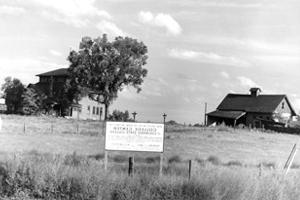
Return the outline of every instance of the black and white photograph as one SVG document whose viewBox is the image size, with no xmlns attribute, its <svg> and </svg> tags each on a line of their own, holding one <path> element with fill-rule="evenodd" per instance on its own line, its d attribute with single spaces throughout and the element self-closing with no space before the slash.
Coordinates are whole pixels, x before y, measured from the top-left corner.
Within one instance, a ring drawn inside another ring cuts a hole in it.
<svg viewBox="0 0 300 200">
<path fill-rule="evenodd" d="M 44 0 L 0 0 L 0 200 L 215 200 L 295 200 L 300 199 L 300 82 L 300 1 L 293 0 Z"/>
</svg>

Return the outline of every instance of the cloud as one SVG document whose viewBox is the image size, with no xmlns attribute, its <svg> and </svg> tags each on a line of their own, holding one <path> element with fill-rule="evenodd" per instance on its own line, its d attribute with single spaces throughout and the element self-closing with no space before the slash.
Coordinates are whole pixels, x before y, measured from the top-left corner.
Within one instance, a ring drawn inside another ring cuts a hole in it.
<svg viewBox="0 0 300 200">
<path fill-rule="evenodd" d="M 0 58 L 0 67 L 1 71 L 0 76 L 0 83 L 2 83 L 3 82 L 5 77 L 9 76 L 17 78 L 19 78 L 24 84 L 33 83 L 37 80 L 36 79 L 35 75 L 49 70 L 53 70 L 59 68 L 66 67 L 66 65 L 59 64 L 42 59 L 34 58 L 16 58 L 12 59 L 6 58 Z"/>
<path fill-rule="evenodd" d="M 264 6 L 264 4 L 260 3 L 243 3 L 235 2 L 237 3 L 231 2 L 226 2 L 223 1 L 219 2 L 210 2 L 200 3 L 200 6 L 207 7 L 212 7 L 229 8 L 260 8 Z"/>
<path fill-rule="evenodd" d="M 260 87 L 259 85 L 249 78 L 248 77 L 240 76 L 238 77 L 237 78 L 242 86 L 249 88 L 254 87 Z"/>
<path fill-rule="evenodd" d="M 95 0 L 84 0 L 86 1 L 78 0 L 53 0 L 49 1 L 31 0 L 33 2 L 38 5 L 40 5 L 54 10 L 64 16 L 71 17 L 78 17 L 93 16 L 97 16 L 104 17 L 109 19 L 112 17 L 111 16 L 108 12 L 104 10 L 100 10 L 96 7 L 94 6 Z"/>
<path fill-rule="evenodd" d="M 246 61 L 236 57 L 230 56 L 222 56 L 215 53 L 210 53 L 198 51 L 194 51 L 181 49 L 170 49 L 168 53 L 170 57 L 178 59 L 188 60 L 196 62 L 209 63 L 221 65 L 229 65 L 239 67 L 250 67 L 251 65 L 250 63 Z"/>
<path fill-rule="evenodd" d="M 105 33 L 109 35 L 118 36 L 123 36 L 128 35 L 125 32 L 118 27 L 117 26 L 117 25 L 111 22 L 104 20 L 103 20 L 96 25 L 97 29 L 101 31 L 103 33 Z"/>
<path fill-rule="evenodd" d="M 62 53 L 58 51 L 52 49 L 48 51 L 51 53 L 49 54 L 52 54 L 54 56 L 58 56 L 58 57 L 62 56 Z"/>
<path fill-rule="evenodd" d="M 219 74 L 224 78 L 229 79 L 229 77 L 230 77 L 228 73 L 224 71 L 223 71 Z"/>
<path fill-rule="evenodd" d="M 77 28 L 81 28 L 87 26 L 90 21 L 88 19 L 74 18 L 67 17 L 63 17 L 60 15 L 59 14 L 46 11 L 42 11 L 41 14 L 44 18 L 54 21 L 59 22 L 76 27 Z"/>
<path fill-rule="evenodd" d="M 213 82 L 212 85 L 212 87 L 217 88 L 221 87 L 219 86 L 221 85 L 215 82 Z"/>
<path fill-rule="evenodd" d="M 37 7 L 42 16 L 50 20 L 65 23 L 65 24 L 74 26 L 78 28 L 82 27 L 87 26 L 91 19 L 92 18 L 99 17 L 107 19 L 112 19 L 112 17 L 107 11 L 98 9 L 95 5 L 95 0 L 84 0 L 86 1 L 78 0 L 54 0 L 48 1 L 32 0 L 28 0 L 32 5 Z"/>
<path fill-rule="evenodd" d="M 182 30 L 181 26 L 179 24 L 171 15 L 162 13 L 159 13 L 155 15 L 148 11 L 140 11 L 139 14 L 139 21 L 145 24 L 149 24 L 153 26 L 162 27 L 166 28 L 168 32 L 169 33 L 173 35 L 177 35 L 181 34 Z"/>
<path fill-rule="evenodd" d="M 18 16 L 23 14 L 27 11 L 25 9 L 21 7 L 17 7 L 13 6 L 3 5 L 4 6 L 0 6 L 0 15 L 13 15 Z"/>
</svg>

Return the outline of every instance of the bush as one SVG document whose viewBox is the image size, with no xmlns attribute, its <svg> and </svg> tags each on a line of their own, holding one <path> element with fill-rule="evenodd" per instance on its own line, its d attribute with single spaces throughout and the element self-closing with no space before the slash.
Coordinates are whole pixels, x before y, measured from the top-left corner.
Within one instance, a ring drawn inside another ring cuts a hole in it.
<svg viewBox="0 0 300 200">
<path fill-rule="evenodd" d="M 114 110 L 110 116 L 109 114 L 108 120 L 113 121 L 122 121 L 124 122 L 133 121 L 133 119 L 131 119 L 128 111 L 127 110 L 124 112 L 118 110 Z"/>
<path fill-rule="evenodd" d="M 215 165 L 221 165 L 222 164 L 220 160 L 217 156 L 209 156 L 207 159 L 207 161 Z"/>
<path fill-rule="evenodd" d="M 176 155 L 174 156 L 173 156 L 168 159 L 168 163 L 171 163 L 169 164 L 174 163 L 178 163 L 182 161 L 183 160 L 179 157 L 181 156 Z"/>
<path fill-rule="evenodd" d="M 239 161 L 230 161 L 225 164 L 227 166 L 243 166 L 243 164 Z"/>
</svg>

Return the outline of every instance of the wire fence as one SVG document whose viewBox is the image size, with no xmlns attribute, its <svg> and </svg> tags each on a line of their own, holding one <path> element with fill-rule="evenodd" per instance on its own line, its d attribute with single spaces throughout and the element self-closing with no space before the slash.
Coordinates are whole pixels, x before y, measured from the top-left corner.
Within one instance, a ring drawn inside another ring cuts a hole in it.
<svg viewBox="0 0 300 200">
<path fill-rule="evenodd" d="M 24 134 L 75 134 L 90 135 L 95 135 L 104 134 L 105 126 L 104 121 L 82 120 L 60 118 L 45 116 L 38 117 L 32 116 L 5 115 L 1 115 L 2 121 L 2 128 L 1 133 Z"/>
</svg>

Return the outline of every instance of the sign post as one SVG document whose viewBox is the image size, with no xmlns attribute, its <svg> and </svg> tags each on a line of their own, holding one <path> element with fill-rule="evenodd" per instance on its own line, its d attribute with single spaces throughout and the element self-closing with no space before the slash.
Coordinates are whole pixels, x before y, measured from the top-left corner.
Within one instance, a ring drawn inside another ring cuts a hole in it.
<svg viewBox="0 0 300 200">
<path fill-rule="evenodd" d="M 123 151 L 146 152 L 152 152 L 161 153 L 161 158 L 164 150 L 164 128 L 165 130 L 164 124 L 158 123 L 145 123 L 123 122 L 106 122 L 105 147 L 105 170 L 107 170 L 107 155 L 108 151 Z M 160 168 L 160 175 L 162 171 Z M 162 166 L 162 161 L 160 165 Z"/>
<path fill-rule="evenodd" d="M 284 169 L 285 173 L 284 171 L 284 175 L 288 175 L 286 174 L 288 173 L 290 168 L 292 164 L 297 151 L 297 144 L 294 144 L 294 145 L 288 158 L 285 164 Z"/>
</svg>

